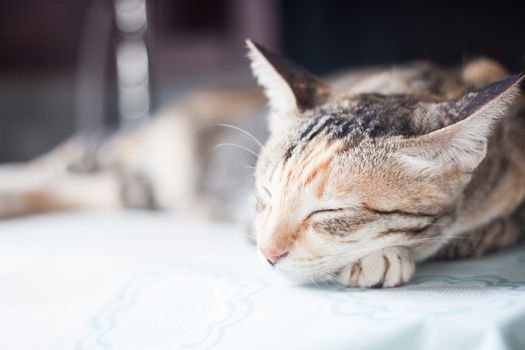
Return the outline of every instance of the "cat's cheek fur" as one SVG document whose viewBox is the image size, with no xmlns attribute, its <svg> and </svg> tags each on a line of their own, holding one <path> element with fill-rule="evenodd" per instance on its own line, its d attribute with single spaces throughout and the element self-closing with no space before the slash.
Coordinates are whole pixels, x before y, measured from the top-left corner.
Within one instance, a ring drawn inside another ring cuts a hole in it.
<svg viewBox="0 0 525 350">
<path fill-rule="evenodd" d="M 383 287 L 398 287 L 408 282 L 414 274 L 415 270 L 415 262 L 414 257 L 409 249 L 402 247 L 389 247 L 377 251 L 370 254 L 347 266 L 340 272 L 338 280 L 342 285 L 350 288 Z"/>
</svg>

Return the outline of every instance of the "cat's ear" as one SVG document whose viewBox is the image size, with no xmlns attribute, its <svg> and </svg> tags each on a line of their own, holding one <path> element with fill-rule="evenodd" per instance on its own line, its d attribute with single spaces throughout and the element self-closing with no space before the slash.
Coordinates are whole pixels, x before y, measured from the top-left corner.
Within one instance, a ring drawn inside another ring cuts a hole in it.
<svg viewBox="0 0 525 350">
<path fill-rule="evenodd" d="M 303 69 L 291 63 L 260 45 L 255 43 L 250 40 L 246 40 L 252 70 L 259 83 L 264 89 L 268 99 L 272 111 L 282 114 L 293 114 L 297 115 L 304 111 L 317 106 L 327 101 L 332 91 L 329 86 L 321 82 Z"/>
<path fill-rule="evenodd" d="M 414 172 L 428 174 L 449 174 L 458 172 L 469 173 L 476 169 L 486 155 L 489 138 L 492 129 L 500 119 L 511 113 L 514 103 L 517 99 L 523 86 L 525 74 L 519 74 L 472 91 L 450 101 L 435 104 L 429 113 L 439 121 L 439 129 L 428 134 L 403 141 L 398 155 L 401 161 Z"/>
</svg>

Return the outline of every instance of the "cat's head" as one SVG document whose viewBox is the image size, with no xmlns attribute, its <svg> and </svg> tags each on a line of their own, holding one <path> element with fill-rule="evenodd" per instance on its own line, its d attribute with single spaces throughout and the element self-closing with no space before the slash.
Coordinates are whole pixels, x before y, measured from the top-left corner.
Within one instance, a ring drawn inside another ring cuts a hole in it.
<svg viewBox="0 0 525 350">
<path fill-rule="evenodd" d="M 404 246 L 417 250 L 416 254 L 423 256 L 433 253 L 446 238 L 442 229 L 454 220 L 455 205 L 476 169 L 486 155 L 488 138 L 495 123 L 506 114 L 519 90 L 519 83 L 524 77 L 514 76 L 446 102 L 425 101 L 406 95 L 361 94 L 350 96 L 335 91 L 309 74 L 258 45 L 248 42 L 249 54 L 255 76 L 264 88 L 270 104 L 269 121 L 271 136 L 261 151 L 256 170 L 256 188 L 257 204 L 255 224 L 258 246 L 263 255 L 281 272 L 298 280 L 324 279 L 367 253 L 390 246 Z"/>
</svg>

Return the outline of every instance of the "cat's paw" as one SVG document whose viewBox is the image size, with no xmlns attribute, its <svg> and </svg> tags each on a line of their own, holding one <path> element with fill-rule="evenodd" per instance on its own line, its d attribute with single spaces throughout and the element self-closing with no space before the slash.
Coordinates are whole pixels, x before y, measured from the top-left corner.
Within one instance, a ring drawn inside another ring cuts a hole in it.
<svg viewBox="0 0 525 350">
<path fill-rule="evenodd" d="M 414 258 L 410 251 L 406 248 L 400 247 L 392 247 L 379 250 L 364 257 L 344 268 L 339 275 L 339 281 L 345 286 L 353 288 L 358 287 L 396 287 L 408 282 L 415 272 L 415 263 Z"/>
</svg>

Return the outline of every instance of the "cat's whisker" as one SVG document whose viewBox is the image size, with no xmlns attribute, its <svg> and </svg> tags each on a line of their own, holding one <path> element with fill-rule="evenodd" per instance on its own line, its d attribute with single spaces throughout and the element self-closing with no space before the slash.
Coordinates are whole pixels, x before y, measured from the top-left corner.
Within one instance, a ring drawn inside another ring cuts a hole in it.
<svg viewBox="0 0 525 350">
<path fill-rule="evenodd" d="M 421 243 L 436 242 L 440 242 L 440 243 L 444 240 L 441 238 L 436 238 L 424 238 L 410 241 L 409 245 L 416 245 Z M 468 242 L 461 242 L 461 239 L 470 239 L 470 243 L 474 243 L 482 240 L 482 238 L 467 237 L 463 237 L 459 236 L 454 238 L 459 238 L 459 241 L 454 241 L 454 244 L 462 246 L 467 247 L 469 246 Z"/>
<path fill-rule="evenodd" d="M 462 234 L 459 234 L 455 236 L 454 235 L 454 240 L 459 239 L 463 239 L 467 240 L 476 241 L 482 240 L 482 237 L 474 237 L 470 236 L 470 233 L 466 233 Z M 425 238 L 420 238 L 419 240 L 437 241 L 441 241 L 444 239 L 440 237 L 427 237 Z"/>
<path fill-rule="evenodd" d="M 443 223 L 430 223 L 427 225 L 431 226 L 442 227 L 449 227 L 450 225 L 451 224 Z"/>
<path fill-rule="evenodd" d="M 246 174 L 234 180 L 233 179 L 233 183 L 237 183 L 245 179 L 253 176 L 254 178 L 255 176 L 255 174 L 253 173 L 249 173 L 251 174 Z"/>
<path fill-rule="evenodd" d="M 255 143 L 260 147 L 262 148 L 263 146 L 262 142 L 257 139 L 254 135 L 245 130 L 241 128 L 230 124 L 222 123 L 218 123 L 217 126 L 220 126 L 230 128 L 240 132 L 247 136 L 251 140 Z"/>
<path fill-rule="evenodd" d="M 337 274 L 334 272 L 328 272 L 327 274 L 326 272 L 327 281 L 327 285 L 329 281 L 330 282 L 332 283 L 337 282 L 338 278 Z"/>
<path fill-rule="evenodd" d="M 318 283 L 322 286 L 328 288 L 332 287 L 332 285 L 335 281 L 334 277 L 330 276 L 329 272 L 325 277 L 321 279 L 320 278 Z"/>
<path fill-rule="evenodd" d="M 245 146 L 237 144 L 231 143 L 222 143 L 215 146 L 214 145 L 214 149 L 216 149 L 227 146 L 240 148 L 250 153 L 256 157 L 259 158 L 259 155 L 255 152 L 249 148 Z"/>
<path fill-rule="evenodd" d="M 240 132 L 246 136 L 247 136 L 249 140 L 256 144 L 258 147 L 262 148 L 263 144 L 253 135 L 247 131 L 241 128 L 237 127 L 233 125 L 222 123 L 215 123 L 213 124 L 208 124 L 200 127 L 193 130 L 194 133 L 197 134 L 209 128 L 218 126 L 230 128 Z"/>
</svg>

